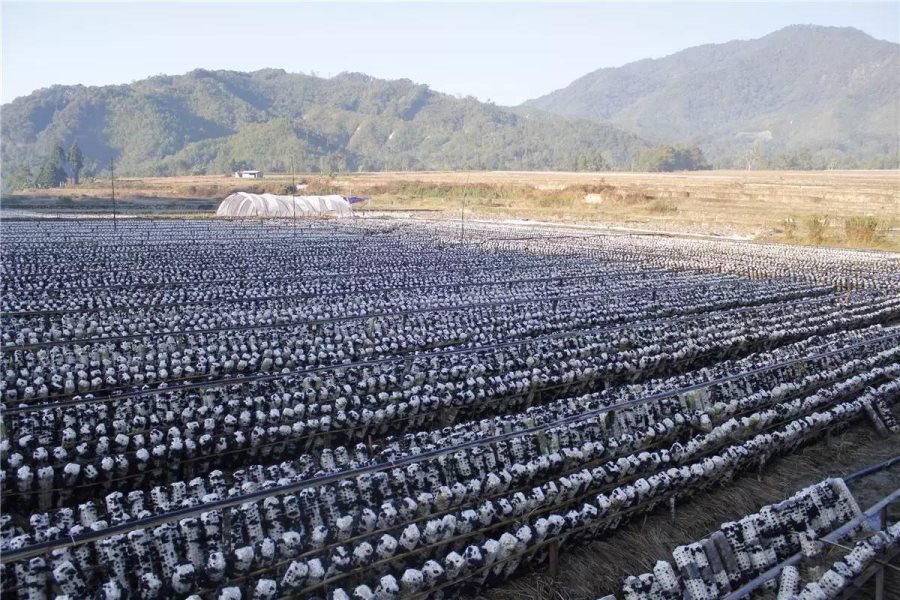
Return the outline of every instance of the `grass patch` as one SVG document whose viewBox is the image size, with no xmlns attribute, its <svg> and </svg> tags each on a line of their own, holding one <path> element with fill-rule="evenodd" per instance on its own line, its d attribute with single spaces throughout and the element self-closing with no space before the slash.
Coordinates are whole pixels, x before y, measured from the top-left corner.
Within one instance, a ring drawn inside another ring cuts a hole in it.
<svg viewBox="0 0 900 600">
<path fill-rule="evenodd" d="M 797 232 L 798 228 L 796 219 L 792 217 L 788 217 L 781 220 L 776 228 L 776 232 L 784 236 L 788 240 L 797 240 Z"/>
<path fill-rule="evenodd" d="M 871 244 L 876 242 L 883 236 L 883 232 L 888 229 L 888 224 L 881 219 L 875 216 L 856 216 L 844 219 L 844 229 L 847 240 L 854 244 Z"/>
<path fill-rule="evenodd" d="M 820 245 L 824 243 L 827 237 L 829 225 L 828 216 L 814 215 L 806 219 L 806 228 L 807 240 L 814 245 Z"/>
<path fill-rule="evenodd" d="M 675 213 L 679 210 L 673 201 L 657 199 L 647 207 L 647 211 L 653 214 L 670 214 Z"/>
</svg>

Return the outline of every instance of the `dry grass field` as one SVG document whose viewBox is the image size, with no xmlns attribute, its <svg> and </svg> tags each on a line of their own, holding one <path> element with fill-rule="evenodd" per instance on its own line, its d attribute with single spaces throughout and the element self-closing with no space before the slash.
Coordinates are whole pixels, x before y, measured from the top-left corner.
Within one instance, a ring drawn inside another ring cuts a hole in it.
<svg viewBox="0 0 900 600">
<path fill-rule="evenodd" d="M 296 181 L 308 184 L 304 193 L 337 193 L 371 197 L 361 211 L 431 210 L 430 217 L 459 218 L 464 210 L 466 218 L 505 218 L 602 225 L 652 231 L 703 234 L 776 242 L 899 250 L 900 246 L 900 171 L 708 171 L 679 173 L 453 172 L 396 172 L 298 176 Z M 226 176 L 201 176 L 166 178 L 125 178 L 115 181 L 119 198 L 140 199 L 134 206 L 165 206 L 171 210 L 173 198 L 185 212 L 208 212 L 210 204 L 192 201 L 219 199 L 236 190 L 289 193 L 291 176 L 277 173 L 260 180 L 239 180 Z M 20 207 L 39 196 L 59 196 L 72 208 L 97 206 L 90 199 L 109 198 L 109 180 L 99 180 L 73 188 L 28 191 L 18 198 L 5 199 L 4 205 Z"/>
</svg>

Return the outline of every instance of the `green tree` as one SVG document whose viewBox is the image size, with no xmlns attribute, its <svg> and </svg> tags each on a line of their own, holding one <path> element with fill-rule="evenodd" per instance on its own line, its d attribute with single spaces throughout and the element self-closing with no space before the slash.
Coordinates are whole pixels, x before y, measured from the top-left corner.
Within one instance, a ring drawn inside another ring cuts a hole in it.
<svg viewBox="0 0 900 600">
<path fill-rule="evenodd" d="M 663 172 L 710 169 L 700 148 L 696 146 L 691 147 L 664 145 L 642 150 L 637 162 L 638 170 L 653 172 Z"/>
<path fill-rule="evenodd" d="M 50 188 L 55 187 L 55 182 L 53 172 L 49 165 L 50 164 L 45 164 L 40 167 L 35 176 L 34 181 L 35 188 Z"/>
<path fill-rule="evenodd" d="M 783 170 L 811 170 L 816 168 L 813 157 L 809 149 L 802 148 L 792 153 L 781 152 L 778 157 L 775 164 L 776 168 Z"/>
<path fill-rule="evenodd" d="M 338 173 L 343 172 L 347 170 L 346 156 L 341 153 L 331 153 L 320 158 L 320 163 L 321 171 L 328 174 L 329 177 L 333 177 Z"/>
<path fill-rule="evenodd" d="M 64 167 L 65 161 L 65 154 L 63 148 L 58 144 L 54 146 L 46 163 L 42 165 L 35 178 L 35 186 L 41 188 L 50 188 L 57 187 L 66 181 L 66 172 Z"/>
<path fill-rule="evenodd" d="M 745 167 L 747 170 L 760 169 L 766 168 L 767 162 L 764 149 L 762 143 L 757 141 L 746 149 L 739 165 L 741 167 Z"/>
<path fill-rule="evenodd" d="M 609 167 L 601 152 L 587 152 L 579 155 L 577 165 L 577 171 L 589 171 L 594 172 L 607 170 Z"/>
<path fill-rule="evenodd" d="M 90 180 L 96 177 L 100 171 L 100 167 L 96 161 L 88 159 L 85 163 L 81 171 L 81 177 L 86 180 Z"/>
<path fill-rule="evenodd" d="M 684 170 L 706 170 L 712 167 L 708 164 L 702 151 L 698 146 L 693 146 L 688 148 L 680 147 Z"/>
<path fill-rule="evenodd" d="M 230 173 L 251 169 L 249 161 L 243 160 L 234 160 L 233 158 L 229 164 L 229 169 Z"/>
<path fill-rule="evenodd" d="M 813 170 L 815 167 L 812 155 L 808 148 L 801 148 L 796 154 L 797 168 L 803 170 Z"/>
<path fill-rule="evenodd" d="M 34 178 L 30 170 L 26 167 L 20 167 L 13 172 L 10 176 L 3 180 L 3 185 L 5 190 L 11 191 L 24 189 L 34 184 Z"/>
<path fill-rule="evenodd" d="M 783 170 L 789 170 L 796 169 L 796 161 L 794 157 L 786 152 L 783 151 L 778 154 L 774 165 L 776 169 Z"/>
<path fill-rule="evenodd" d="M 73 141 L 68 151 L 67 158 L 68 164 L 71 170 L 73 179 L 75 185 L 78 185 L 80 180 L 80 174 L 84 165 L 84 158 L 77 141 Z"/>
<path fill-rule="evenodd" d="M 60 144 L 55 144 L 50 154 L 48 161 L 52 167 L 57 168 L 64 169 L 66 159 L 64 150 Z"/>
</svg>

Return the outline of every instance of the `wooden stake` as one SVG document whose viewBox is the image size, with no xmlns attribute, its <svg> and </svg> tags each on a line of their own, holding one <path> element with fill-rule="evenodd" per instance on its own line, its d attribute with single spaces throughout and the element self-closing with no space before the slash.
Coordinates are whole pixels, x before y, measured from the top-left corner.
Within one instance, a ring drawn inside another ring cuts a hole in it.
<svg viewBox="0 0 900 600">
<path fill-rule="evenodd" d="M 548 575 L 553 578 L 557 578 L 559 571 L 559 538 L 554 538 L 549 544 L 548 551 L 549 549 L 548 564 Z"/>
</svg>

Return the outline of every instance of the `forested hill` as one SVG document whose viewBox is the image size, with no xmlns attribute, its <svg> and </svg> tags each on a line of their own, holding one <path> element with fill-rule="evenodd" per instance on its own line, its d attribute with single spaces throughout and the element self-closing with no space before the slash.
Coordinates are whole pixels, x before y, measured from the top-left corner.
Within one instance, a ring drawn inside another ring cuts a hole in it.
<svg viewBox="0 0 900 600">
<path fill-rule="evenodd" d="M 342 74 L 328 79 L 276 70 L 262 70 L 250 73 L 196 70 L 181 76 L 158 76 L 126 85 L 97 87 L 54 86 L 17 99 L 2 107 L 2 155 L 4 179 L 34 173 L 58 144 L 66 148 L 76 139 L 85 158 L 84 177 L 100 171 L 115 157 L 118 174 L 155 175 L 226 172 L 237 167 L 286 171 L 293 155 L 298 171 L 322 171 L 408 169 L 595 169 L 624 166 L 646 145 L 636 136 L 602 123 L 574 121 L 528 109 L 511 109 L 439 93 L 408 80 L 386 81 L 358 74 Z"/>
<path fill-rule="evenodd" d="M 590 73 L 562 89 L 513 109 L 444 94 L 408 80 L 387 81 L 352 73 L 326 78 L 269 69 L 249 73 L 196 70 L 180 76 L 159 76 L 125 85 L 94 87 L 54 85 L 2 106 L 2 175 L 5 190 L 67 176 L 56 159 L 77 140 L 83 158 L 82 178 L 103 172 L 113 157 L 121 175 L 168 175 L 227 172 L 241 167 L 286 172 L 293 156 L 298 171 L 449 169 L 596 170 L 606 169 L 679 170 L 705 166 L 751 168 L 897 168 L 900 155 L 900 45 L 877 40 L 852 28 L 792 26 L 755 40 L 695 47 L 655 61 L 650 59 Z"/>
<path fill-rule="evenodd" d="M 857 29 L 814 26 L 791 26 L 754 40 L 694 47 L 657 60 L 642 60 L 617 68 L 604 68 L 585 75 L 564 88 L 525 104 L 572 118 L 589 118 L 611 123 L 655 142 L 699 143 L 707 159 L 719 166 L 744 166 L 746 161 L 771 160 L 783 152 L 819 162 L 819 166 L 897 166 L 900 119 L 900 45 L 875 39 Z"/>
</svg>

